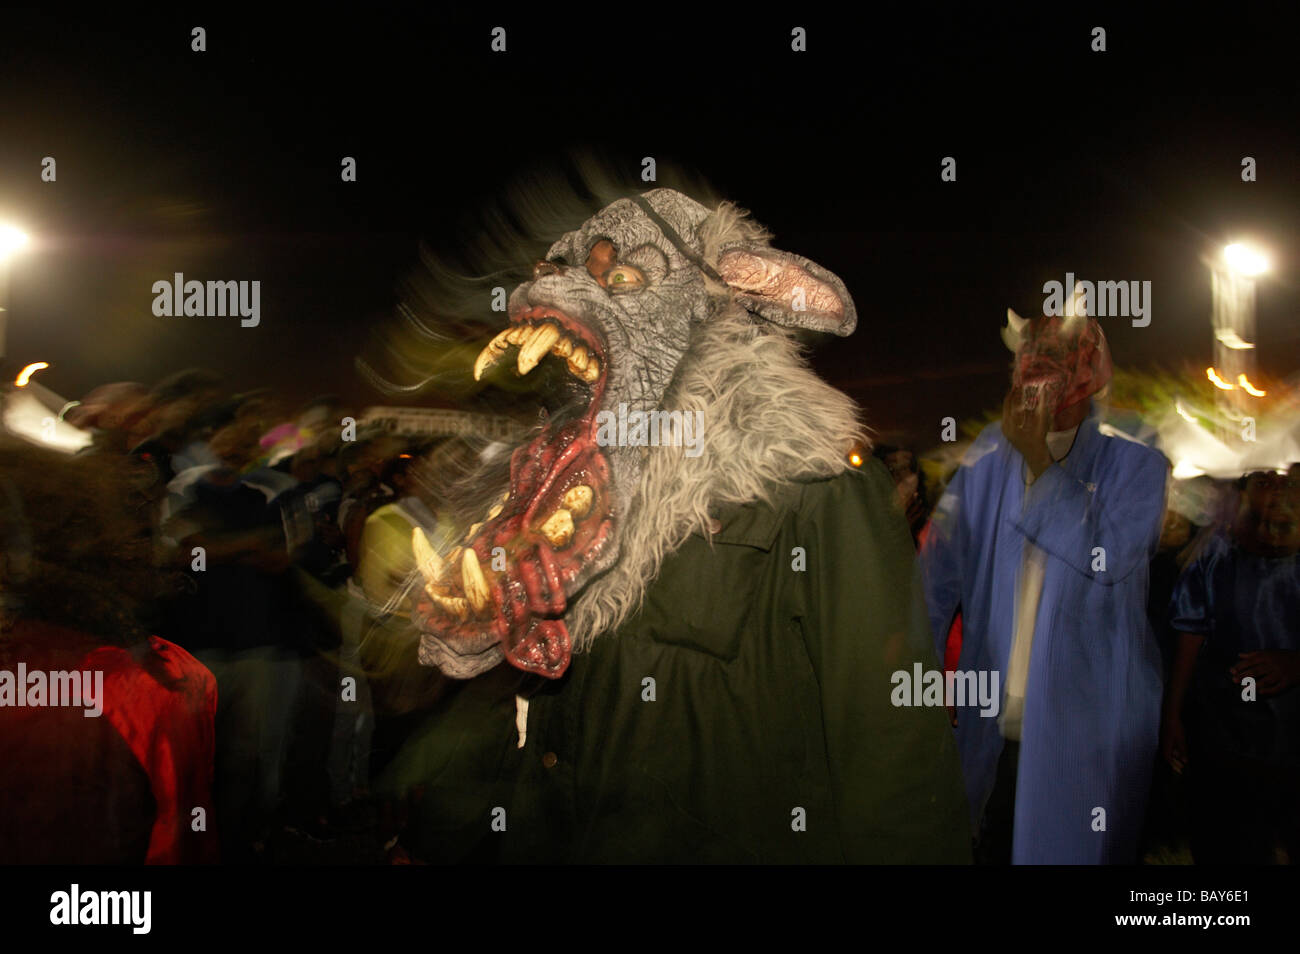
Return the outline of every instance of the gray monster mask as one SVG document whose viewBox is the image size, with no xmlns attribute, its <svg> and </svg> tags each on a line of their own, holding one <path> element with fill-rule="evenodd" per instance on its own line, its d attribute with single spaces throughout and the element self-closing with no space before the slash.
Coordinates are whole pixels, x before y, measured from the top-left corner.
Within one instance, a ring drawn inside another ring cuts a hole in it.
<svg viewBox="0 0 1300 954">
<path fill-rule="evenodd" d="M 484 348 L 473 370 L 477 379 L 497 364 L 511 359 L 522 376 L 546 362 L 557 362 L 570 395 L 571 413 L 553 415 L 543 432 L 513 454 L 508 492 L 449 554 L 439 557 L 418 530 L 415 535 L 416 560 L 426 584 L 416 606 L 422 623 L 421 662 L 465 678 L 496 665 L 502 657 L 521 670 L 556 679 L 567 670 L 573 649 L 565 614 L 581 590 L 620 559 L 620 501 L 628 501 L 640 475 L 643 448 L 611 446 L 597 438 L 599 411 L 659 411 L 678 367 L 691 349 L 696 330 L 724 309 L 740 305 L 758 322 L 848 336 L 856 326 L 855 308 L 841 280 L 805 258 L 769 247 L 763 232 L 726 204 L 714 212 L 674 190 L 659 189 L 613 202 L 574 231 L 563 235 L 508 300 L 509 325 Z"/>
</svg>

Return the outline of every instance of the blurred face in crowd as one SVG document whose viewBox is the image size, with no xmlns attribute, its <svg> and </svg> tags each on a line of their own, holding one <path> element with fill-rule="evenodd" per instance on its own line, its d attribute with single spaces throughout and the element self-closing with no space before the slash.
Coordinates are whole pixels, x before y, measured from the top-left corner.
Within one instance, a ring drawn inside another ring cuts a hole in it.
<svg viewBox="0 0 1300 954">
<path fill-rule="evenodd" d="M 145 394 L 130 402 L 129 407 L 124 409 L 124 417 L 129 420 L 127 438 L 127 446 L 133 447 L 143 442 L 154 433 L 153 428 L 154 414 L 160 403 L 151 395 Z"/>
<path fill-rule="evenodd" d="M 379 479 L 385 468 L 388 461 L 402 452 L 405 446 L 404 442 L 396 438 L 380 437 L 367 442 L 363 447 L 358 448 L 347 464 L 347 485 L 349 489 L 358 490 Z"/>
<path fill-rule="evenodd" d="M 899 503 L 905 510 L 916 495 L 918 490 L 918 476 L 914 469 L 914 457 L 911 451 L 905 450 L 899 450 L 887 454 L 884 458 L 884 462 L 896 486 L 896 491 Z"/>
<path fill-rule="evenodd" d="M 81 399 L 81 403 L 71 408 L 64 417 L 66 421 L 76 427 L 95 430 L 98 444 L 125 450 L 128 432 L 140 415 L 151 407 L 149 388 L 136 382 L 116 382 L 95 388 Z"/>
<path fill-rule="evenodd" d="M 1173 509 L 1167 509 L 1164 515 L 1159 543 L 1159 549 L 1174 549 L 1183 547 L 1189 541 L 1191 525 L 1190 520 L 1184 515 Z"/>
<path fill-rule="evenodd" d="M 1236 529 L 1238 541 L 1247 551 L 1270 556 L 1287 556 L 1300 551 L 1300 481 L 1288 475 L 1266 472 L 1257 472 L 1250 475 L 1241 494 Z"/>
<path fill-rule="evenodd" d="M 100 417 L 99 426 L 107 430 L 121 431 L 125 434 L 130 432 L 147 412 L 150 406 L 149 396 L 142 393 L 128 397 L 107 409 Z"/>
<path fill-rule="evenodd" d="M 247 463 L 257 445 L 257 435 L 249 421 L 236 420 L 216 431 L 210 439 L 209 444 L 212 451 L 226 466 L 239 470 Z"/>
<path fill-rule="evenodd" d="M 240 408 L 234 420 L 217 430 L 209 440 L 210 449 L 225 465 L 239 471 L 259 457 L 262 451 L 258 440 L 276 423 L 277 415 L 269 405 L 260 401 L 249 401 Z"/>
<path fill-rule="evenodd" d="M 895 483 L 898 483 L 910 475 L 914 476 L 913 469 L 913 455 L 911 451 L 905 450 L 898 450 L 885 455 L 884 462 Z"/>
<path fill-rule="evenodd" d="M 292 460 L 291 471 L 294 478 L 302 482 L 310 482 L 322 473 L 323 455 L 316 445 L 309 445 L 298 452 Z"/>
<path fill-rule="evenodd" d="M 150 404 L 132 426 L 129 438 L 130 447 L 148 439 L 162 439 L 171 443 L 183 432 L 185 425 L 201 411 L 210 406 L 220 397 L 216 389 L 204 389 L 170 400 L 158 400 L 152 397 L 145 398 Z"/>
</svg>

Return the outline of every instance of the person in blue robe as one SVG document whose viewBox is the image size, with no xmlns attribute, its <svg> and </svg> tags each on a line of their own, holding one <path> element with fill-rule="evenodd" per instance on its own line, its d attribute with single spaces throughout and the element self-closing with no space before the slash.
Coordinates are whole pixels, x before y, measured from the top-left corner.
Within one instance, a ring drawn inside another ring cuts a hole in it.
<svg viewBox="0 0 1300 954">
<path fill-rule="evenodd" d="M 1234 526 L 1216 536 L 1180 577 L 1170 601 L 1170 625 L 1180 638 L 1165 705 L 1161 752 L 1174 770 L 1188 775 L 1192 851 L 1197 864 L 1300 862 L 1300 478 L 1259 471 L 1242 480 L 1240 506 Z"/>
<path fill-rule="evenodd" d="M 1018 357 L 1002 420 L 983 429 L 937 506 L 923 552 L 922 567 L 932 630 L 941 645 L 959 608 L 964 628 L 958 671 L 996 673 L 1003 706 L 995 717 L 956 697 L 955 728 L 976 839 L 976 861 L 1063 864 L 1133 863 L 1158 742 L 1162 681 L 1159 649 L 1146 614 L 1148 568 L 1160 536 L 1169 466 L 1163 455 L 1104 424 L 1092 398 L 1109 383 L 1111 361 L 1097 321 L 1076 314 L 1025 321 L 1009 312 L 1010 341 Z"/>
</svg>

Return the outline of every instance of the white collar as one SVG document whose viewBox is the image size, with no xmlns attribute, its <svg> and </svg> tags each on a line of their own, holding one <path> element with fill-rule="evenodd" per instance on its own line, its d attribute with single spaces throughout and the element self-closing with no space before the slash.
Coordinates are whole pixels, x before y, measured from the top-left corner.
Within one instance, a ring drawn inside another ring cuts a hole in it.
<svg viewBox="0 0 1300 954">
<path fill-rule="evenodd" d="M 1065 430 L 1049 432 L 1046 436 L 1046 441 L 1050 453 L 1054 461 L 1058 462 L 1066 457 L 1072 448 L 1079 426 Z"/>
</svg>

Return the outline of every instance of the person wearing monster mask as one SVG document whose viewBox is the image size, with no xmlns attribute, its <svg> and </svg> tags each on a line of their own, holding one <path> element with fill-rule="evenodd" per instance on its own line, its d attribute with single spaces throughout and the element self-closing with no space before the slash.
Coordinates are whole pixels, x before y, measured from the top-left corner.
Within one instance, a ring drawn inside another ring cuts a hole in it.
<svg viewBox="0 0 1300 954">
<path fill-rule="evenodd" d="M 1238 516 L 1230 532 L 1217 535 L 1180 577 L 1170 604 L 1171 626 L 1180 636 L 1166 699 L 1161 739 L 1162 753 L 1174 771 L 1188 773 L 1192 848 L 1196 863 L 1300 863 L 1300 649 L 1300 477 L 1261 470 L 1242 479 Z"/>
<path fill-rule="evenodd" d="M 848 335 L 857 323 L 853 302 L 838 277 L 805 258 L 773 249 L 765 232 L 730 203 L 711 209 L 672 189 L 659 189 L 613 202 L 557 242 L 508 300 L 509 325 L 481 353 L 474 375 L 528 373 L 545 361 L 575 389 L 571 412 L 553 415 L 538 435 L 511 456 L 508 481 L 482 479 L 482 509 L 467 516 L 464 537 L 438 550 L 415 531 L 415 614 L 422 622 L 420 660 L 459 680 L 389 765 L 375 788 L 409 808 L 398 846 L 419 859 L 593 863 L 794 862 L 970 862 L 970 842 L 956 753 L 942 706 L 895 705 L 895 676 L 936 667 L 907 524 L 894 505 L 893 483 L 878 460 L 852 468 L 847 453 L 866 438 L 850 400 L 812 374 L 794 337 L 794 328 Z"/>
<path fill-rule="evenodd" d="M 995 714 L 958 704 L 955 730 L 962 758 L 979 863 L 1133 863 L 1157 744 L 1161 683 L 1159 651 L 1145 613 L 1148 565 L 1159 539 L 1168 467 L 1165 457 L 1101 422 L 1096 400 L 1112 376 L 1107 343 L 1098 322 L 1083 314 L 1077 298 L 1067 314 L 1026 321 L 1009 310 L 1004 339 L 1016 355 L 1011 389 L 1004 402 L 1003 417 L 982 431 L 937 506 L 921 557 L 933 631 L 943 635 L 960 607 L 964 629 L 958 669 L 994 672 L 1003 691 L 1000 710 Z"/>
</svg>

